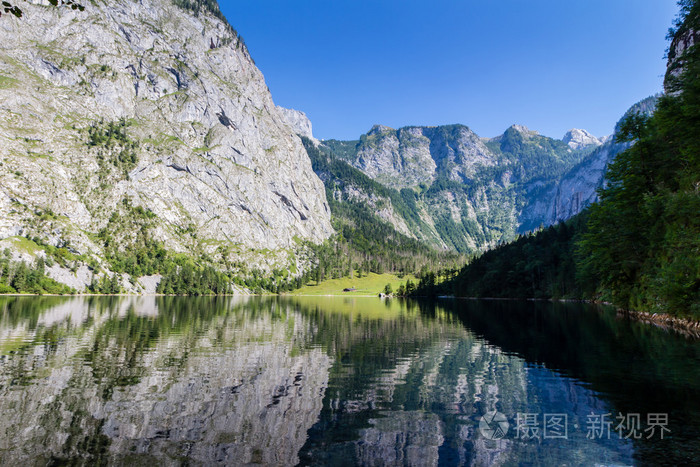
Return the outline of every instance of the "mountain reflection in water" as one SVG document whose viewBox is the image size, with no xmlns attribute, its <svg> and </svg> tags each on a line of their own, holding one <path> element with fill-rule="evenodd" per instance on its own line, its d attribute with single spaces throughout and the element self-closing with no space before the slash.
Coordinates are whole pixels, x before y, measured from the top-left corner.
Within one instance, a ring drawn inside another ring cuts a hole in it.
<svg viewBox="0 0 700 467">
<path fill-rule="evenodd" d="M 420 302 L 369 298 L 285 297 L 0 297 L 0 459 L 3 465 L 54 463 L 69 460 L 87 463 L 274 465 L 315 464 L 427 465 L 444 464 L 570 464 L 654 462 L 686 463 L 699 460 L 700 408 L 700 348 L 696 342 L 580 304 L 461 301 Z M 589 414 L 620 413 L 668 412 L 670 433 L 663 438 L 624 440 L 613 431 L 609 439 L 587 439 L 586 425 Z M 516 414 L 567 414 L 568 439 L 523 440 L 515 436 Z M 503 439 L 487 440 L 478 430 L 481 415 L 494 410 L 504 413 L 511 426 Z"/>
</svg>

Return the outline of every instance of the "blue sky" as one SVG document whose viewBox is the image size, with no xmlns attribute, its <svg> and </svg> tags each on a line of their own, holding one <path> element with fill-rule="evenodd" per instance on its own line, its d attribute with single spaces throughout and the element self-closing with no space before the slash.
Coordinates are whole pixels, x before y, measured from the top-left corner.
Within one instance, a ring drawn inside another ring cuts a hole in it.
<svg viewBox="0 0 700 467">
<path fill-rule="evenodd" d="M 513 123 L 523 124 L 545 135 L 559 138 L 571 127 L 587 129 L 599 137 L 612 133 L 615 122 L 634 103 L 661 90 L 665 67 L 666 33 L 678 10 L 674 0 L 434 0 L 430 1 L 300 0 L 219 0 L 223 13 L 244 38 L 258 67 L 262 70 L 276 104 L 307 112 L 317 138 L 355 139 L 376 123 L 396 127 L 415 125 L 466 124 L 481 136 L 497 136 Z"/>
</svg>

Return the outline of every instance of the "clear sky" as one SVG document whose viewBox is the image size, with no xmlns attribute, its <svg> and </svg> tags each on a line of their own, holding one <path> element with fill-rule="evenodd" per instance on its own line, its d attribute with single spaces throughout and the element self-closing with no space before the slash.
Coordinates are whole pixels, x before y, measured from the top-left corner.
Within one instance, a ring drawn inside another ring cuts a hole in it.
<svg viewBox="0 0 700 467">
<path fill-rule="evenodd" d="M 258 67 L 262 70 L 276 104 L 302 110 L 310 117 L 316 138 L 356 139 L 376 122 L 393 127 L 463 123 L 482 136 L 491 137 L 502 133 L 510 124 L 520 123 L 545 135 L 560 138 L 570 127 L 583 128 L 600 137 L 611 133 L 617 120 L 634 103 L 661 90 L 665 68 L 666 34 L 678 10 L 674 0 L 374 0 L 219 0 L 223 13 L 244 38 Z"/>
</svg>

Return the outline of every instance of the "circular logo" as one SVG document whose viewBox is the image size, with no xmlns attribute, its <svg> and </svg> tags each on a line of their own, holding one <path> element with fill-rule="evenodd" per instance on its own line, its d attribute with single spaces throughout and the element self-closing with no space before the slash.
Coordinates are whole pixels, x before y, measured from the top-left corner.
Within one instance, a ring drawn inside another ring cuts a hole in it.
<svg viewBox="0 0 700 467">
<path fill-rule="evenodd" d="M 509 428 L 509 424 L 505 415 L 497 411 L 491 411 L 482 416 L 479 423 L 479 430 L 483 437 L 490 440 L 496 440 L 504 438 Z"/>
</svg>

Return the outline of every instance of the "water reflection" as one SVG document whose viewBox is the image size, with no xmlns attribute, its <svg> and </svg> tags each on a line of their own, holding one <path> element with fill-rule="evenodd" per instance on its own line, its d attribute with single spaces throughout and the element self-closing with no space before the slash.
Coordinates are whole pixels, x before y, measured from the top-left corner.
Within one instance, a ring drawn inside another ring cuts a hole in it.
<svg viewBox="0 0 700 467">
<path fill-rule="evenodd" d="M 76 459 L 85 463 L 178 464 L 363 464 L 367 465 L 506 464 L 523 461 L 539 464 L 623 463 L 694 460 L 698 454 L 700 350 L 695 342 L 619 319 L 613 312 L 594 312 L 579 305 L 457 301 L 425 303 L 378 299 L 305 297 L 292 298 L 54 297 L 0 297 L 0 458 L 5 465 L 52 463 Z M 589 413 L 656 411 L 670 412 L 672 436 L 665 440 L 586 439 L 585 425 Z M 512 429 L 503 440 L 486 440 L 477 430 L 481 415 L 494 409 L 506 414 L 512 425 L 517 412 L 568 414 L 569 439 L 529 441 L 517 440 Z"/>
<path fill-rule="evenodd" d="M 4 415 L 0 445 L 3 462 L 10 464 L 40 463 L 79 457 L 95 462 L 107 460 L 144 464 L 156 461 L 176 463 L 186 458 L 197 463 L 237 463 L 293 464 L 320 410 L 332 359 L 319 347 L 299 349 L 312 324 L 291 308 L 268 302 L 227 299 L 158 299 L 150 297 L 107 300 L 80 298 L 49 307 L 30 321 L 18 319 L 16 306 L 25 306 L 21 301 L 5 303 L 2 321 L 3 335 L 22 336 L 20 345 L 3 353 L 0 381 L 0 409 Z"/>
<path fill-rule="evenodd" d="M 607 404 L 572 378 L 563 378 L 547 369 L 530 365 L 523 359 L 503 351 L 464 327 L 462 313 L 428 303 L 409 302 L 408 307 L 415 313 L 408 316 L 401 314 L 389 322 L 365 322 L 342 315 L 326 315 L 326 320 L 335 319 L 332 328 L 347 329 L 338 354 L 341 364 L 334 365 L 320 421 L 309 431 L 309 439 L 301 454 L 303 464 L 333 464 L 341 460 L 370 465 L 434 465 L 441 463 L 487 465 L 516 463 L 523 460 L 537 463 L 630 462 L 632 450 L 628 443 L 611 440 L 586 440 L 586 430 L 571 433 L 570 440 L 542 440 L 538 442 L 517 442 L 511 437 L 497 441 L 485 440 L 477 431 L 479 419 L 486 412 L 497 410 L 514 418 L 518 412 L 552 413 L 556 409 L 569 416 L 572 423 L 585 424 L 587 414 L 609 410 Z M 296 303 L 300 310 L 315 307 L 305 299 Z M 381 332 L 382 326 L 387 326 L 396 332 Z"/>
<path fill-rule="evenodd" d="M 670 434 L 663 439 L 657 435 L 647 439 L 647 433 L 634 442 L 634 463 L 683 465 L 700 463 L 700 342 L 647 324 L 633 321 L 608 308 L 576 303 L 509 302 L 503 301 L 453 301 L 450 305 L 464 325 L 476 334 L 507 352 L 520 356 L 531 364 L 555 370 L 557 374 L 572 378 L 595 391 L 596 397 L 606 401 L 612 416 L 638 413 L 644 421 L 649 413 L 668 414 Z"/>
</svg>

